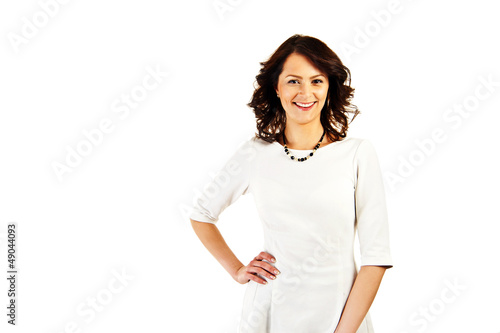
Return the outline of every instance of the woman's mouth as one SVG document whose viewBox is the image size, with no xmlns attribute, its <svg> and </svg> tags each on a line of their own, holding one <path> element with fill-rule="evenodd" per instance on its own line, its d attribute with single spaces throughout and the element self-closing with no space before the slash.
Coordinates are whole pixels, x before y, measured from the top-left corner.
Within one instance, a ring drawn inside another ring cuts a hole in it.
<svg viewBox="0 0 500 333">
<path fill-rule="evenodd" d="M 304 111 L 308 111 L 313 107 L 316 102 L 305 103 L 293 102 L 300 110 Z"/>
</svg>

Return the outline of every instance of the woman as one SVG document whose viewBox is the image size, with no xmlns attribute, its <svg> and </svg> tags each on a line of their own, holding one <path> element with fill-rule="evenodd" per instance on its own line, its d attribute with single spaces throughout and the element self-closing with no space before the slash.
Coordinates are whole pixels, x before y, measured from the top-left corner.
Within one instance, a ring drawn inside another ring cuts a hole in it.
<svg viewBox="0 0 500 333">
<path fill-rule="evenodd" d="M 195 202 L 190 219 L 195 232 L 206 247 L 237 282 L 247 285 L 239 328 L 239 332 L 266 333 L 366 333 L 374 331 L 368 312 L 386 269 L 392 267 L 384 187 L 376 152 L 369 140 L 358 138 L 346 137 L 348 126 L 348 113 L 359 114 L 357 108 L 350 103 L 354 90 L 350 85 L 350 73 L 333 51 L 320 40 L 308 36 L 294 35 L 284 42 L 266 62 L 261 63 L 262 67 L 256 78 L 258 85 L 249 104 L 256 116 L 258 133 L 243 144 Z M 247 266 L 240 262 L 227 245 L 215 225 L 224 209 L 245 193 L 252 193 L 264 230 L 265 248 Z M 355 265 L 353 247 L 356 229 L 359 237 L 361 260 L 359 273 Z"/>
</svg>

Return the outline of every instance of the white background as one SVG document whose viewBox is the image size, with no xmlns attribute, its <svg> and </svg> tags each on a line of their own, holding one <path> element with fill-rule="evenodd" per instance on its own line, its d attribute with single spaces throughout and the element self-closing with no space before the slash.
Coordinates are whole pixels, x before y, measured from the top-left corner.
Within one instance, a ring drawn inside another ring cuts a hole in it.
<svg viewBox="0 0 500 333">
<path fill-rule="evenodd" d="M 356 104 L 362 112 L 353 122 L 347 135 L 368 138 L 375 144 L 386 181 L 394 267 L 387 272 L 371 311 L 377 333 L 452 332 L 500 332 L 499 314 L 498 223 L 498 138 L 500 81 L 498 35 L 500 23 L 491 1 L 265 1 L 225 0 L 167 1 L 68 1 L 2 1 L 0 15 L 2 41 L 0 45 L 0 240 L 2 276 L 6 275 L 6 231 L 8 222 L 18 222 L 18 326 L 6 325 L 7 286 L 5 277 L 0 284 L 1 325 L 10 332 L 235 332 L 245 286 L 235 283 L 195 237 L 187 216 L 194 195 L 255 130 L 255 120 L 248 103 L 259 66 L 282 42 L 295 33 L 315 36 L 328 44 L 351 70 Z M 251 196 L 243 196 L 222 214 L 218 225 L 227 242 L 243 263 L 248 263 L 260 250 L 262 242 L 260 225 Z M 71 171 L 57 177 L 53 163 L 66 164 L 68 151 L 87 141 L 82 131 L 94 131 L 105 118 L 114 126 Z M 122 95 L 139 91 L 148 68 L 169 73 L 126 115 L 115 112 Z M 439 128 L 446 139 L 432 145 L 427 142 Z M 130 277 L 122 284 L 113 277 L 121 272 Z M 388 182 L 388 175 L 400 177 L 395 185 Z M 454 105 L 464 108 L 463 116 L 453 111 Z M 495 82 L 488 89 L 480 79 Z M 426 150 L 415 143 L 426 141 Z M 97 311 L 90 306 L 95 297 Z"/>
</svg>

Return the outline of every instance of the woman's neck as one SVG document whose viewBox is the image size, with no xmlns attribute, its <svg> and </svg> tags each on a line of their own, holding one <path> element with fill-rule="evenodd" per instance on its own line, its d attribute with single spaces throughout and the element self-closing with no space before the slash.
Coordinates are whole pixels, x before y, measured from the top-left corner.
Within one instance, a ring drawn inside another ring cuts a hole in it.
<svg viewBox="0 0 500 333">
<path fill-rule="evenodd" d="M 304 150 L 308 150 L 313 149 L 320 139 L 324 131 L 322 126 L 320 123 L 316 125 L 305 125 L 287 124 L 285 129 L 286 143 L 287 147 L 291 149 Z M 330 143 L 326 132 L 320 147 L 328 143 Z M 280 139 L 282 140 L 282 135 Z"/>
</svg>

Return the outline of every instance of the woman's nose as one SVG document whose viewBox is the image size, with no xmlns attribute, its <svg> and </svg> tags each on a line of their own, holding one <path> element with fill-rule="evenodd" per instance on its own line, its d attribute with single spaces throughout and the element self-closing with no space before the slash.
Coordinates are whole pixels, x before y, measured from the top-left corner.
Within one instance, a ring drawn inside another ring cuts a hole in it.
<svg viewBox="0 0 500 333">
<path fill-rule="evenodd" d="M 306 84 L 304 84 L 300 86 L 299 93 L 307 97 L 309 96 L 311 92 L 311 88 L 310 85 Z"/>
</svg>

